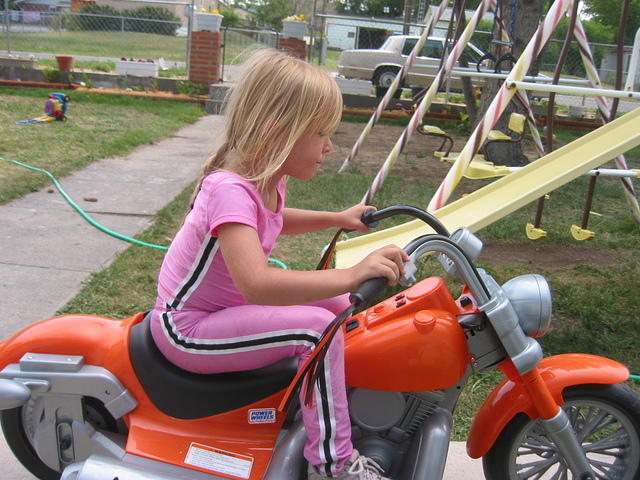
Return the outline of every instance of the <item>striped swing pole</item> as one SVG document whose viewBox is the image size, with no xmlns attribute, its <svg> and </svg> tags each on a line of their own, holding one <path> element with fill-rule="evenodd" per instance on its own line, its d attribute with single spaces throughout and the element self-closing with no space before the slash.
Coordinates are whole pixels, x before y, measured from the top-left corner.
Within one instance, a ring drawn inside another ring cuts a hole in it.
<svg viewBox="0 0 640 480">
<path fill-rule="evenodd" d="M 483 119 L 477 126 L 458 157 L 437 190 L 430 202 L 427 210 L 431 212 L 438 210 L 445 204 L 462 178 L 465 171 L 473 158 L 504 111 L 517 89 L 506 86 L 511 82 L 522 80 L 533 62 L 548 40 L 567 9 L 572 4 L 573 0 L 556 0 L 549 11 L 544 21 L 539 27 L 507 78 L 502 85 L 488 109 Z"/>
</svg>

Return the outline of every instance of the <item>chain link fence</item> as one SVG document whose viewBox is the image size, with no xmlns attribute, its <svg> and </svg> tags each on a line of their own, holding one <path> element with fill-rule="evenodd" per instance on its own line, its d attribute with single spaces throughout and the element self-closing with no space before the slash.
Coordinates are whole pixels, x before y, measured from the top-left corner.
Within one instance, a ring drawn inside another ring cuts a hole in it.
<svg viewBox="0 0 640 480">
<path fill-rule="evenodd" d="M 185 68 L 188 52 L 188 19 L 159 6 L 145 6 L 134 10 L 128 10 L 115 15 L 95 13 L 31 11 L 0 11 L 0 50 L 11 53 L 39 58 L 52 58 L 57 54 L 73 55 L 78 62 L 87 59 L 105 60 L 128 59 L 162 59 L 178 68 L 170 73 L 176 76 L 186 76 Z M 315 34 L 311 39 L 313 60 L 334 71 L 341 50 L 356 48 L 379 48 L 389 35 L 403 33 L 405 26 L 399 21 L 319 15 L 315 22 Z M 233 27 L 224 27 L 224 81 L 233 81 L 237 76 L 237 67 L 252 49 L 262 47 L 277 47 L 279 33 L 271 30 Z M 616 66 L 616 45 L 590 44 L 604 86 L 612 88 L 615 80 Z M 552 76 L 563 44 L 562 40 L 551 40 L 543 52 L 538 65 L 541 73 Z M 577 46 L 573 44 L 562 72 L 563 76 L 578 79 L 585 79 L 585 71 Z M 485 52 L 491 48 L 491 33 L 478 31 L 470 41 Z M 590 98 L 563 96 L 561 101 L 569 105 L 593 106 Z M 626 46 L 622 76 L 626 79 L 631 48 Z M 406 28 L 411 35 L 419 35 L 423 29 L 422 25 L 410 24 Z M 435 29 L 434 36 L 446 37 L 446 29 Z M 636 73 L 636 89 L 640 78 L 640 74 Z"/>
<path fill-rule="evenodd" d="M 171 20 L 143 17 L 144 11 L 137 14 L 135 10 L 126 15 L 105 15 L 85 13 L 61 12 L 9 11 L 8 22 L 6 17 L 2 19 L 4 49 L 6 53 L 27 54 L 46 58 L 54 54 L 94 57 L 105 59 L 135 58 L 152 59 L 164 58 L 169 61 L 185 62 L 187 54 L 187 30 L 179 19 Z"/>
<path fill-rule="evenodd" d="M 262 29 L 255 29 L 235 27 L 223 27 L 223 77 L 224 81 L 231 82 L 237 79 L 239 72 L 239 65 L 243 63 L 247 56 L 253 51 L 260 48 L 277 48 L 278 43 L 279 33 L 272 30 Z"/>
</svg>

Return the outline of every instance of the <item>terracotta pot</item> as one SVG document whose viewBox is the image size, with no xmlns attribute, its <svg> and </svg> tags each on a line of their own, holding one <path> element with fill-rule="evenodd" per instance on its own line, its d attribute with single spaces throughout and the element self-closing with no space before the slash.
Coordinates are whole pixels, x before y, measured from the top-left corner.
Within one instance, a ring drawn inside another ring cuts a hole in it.
<svg viewBox="0 0 640 480">
<path fill-rule="evenodd" d="M 55 58 L 57 62 L 58 66 L 58 70 L 63 71 L 71 71 L 72 69 L 73 61 L 73 57 L 72 56 L 64 55 L 56 55 Z"/>
</svg>

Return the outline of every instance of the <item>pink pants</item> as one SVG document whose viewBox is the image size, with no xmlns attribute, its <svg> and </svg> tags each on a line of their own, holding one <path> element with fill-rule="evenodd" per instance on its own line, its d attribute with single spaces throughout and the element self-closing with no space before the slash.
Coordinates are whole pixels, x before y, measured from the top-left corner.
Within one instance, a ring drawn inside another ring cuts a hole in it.
<svg viewBox="0 0 640 480">
<path fill-rule="evenodd" d="M 262 306 L 250 305 L 227 308 L 213 313 L 190 311 L 154 312 L 151 325 L 152 335 L 159 349 L 173 363 L 186 370 L 199 373 L 217 373 L 255 369 L 274 363 L 286 357 L 298 356 L 300 367 L 314 349 L 321 334 L 325 328 L 349 303 L 346 295 L 311 304 L 298 306 Z M 334 476 L 341 472 L 352 451 L 350 423 L 346 396 L 344 370 L 344 341 L 341 331 L 334 338 L 325 358 L 324 369 L 318 379 L 312 408 L 306 407 L 302 396 L 300 401 L 307 440 L 304 451 L 305 458 L 326 475 Z"/>
</svg>

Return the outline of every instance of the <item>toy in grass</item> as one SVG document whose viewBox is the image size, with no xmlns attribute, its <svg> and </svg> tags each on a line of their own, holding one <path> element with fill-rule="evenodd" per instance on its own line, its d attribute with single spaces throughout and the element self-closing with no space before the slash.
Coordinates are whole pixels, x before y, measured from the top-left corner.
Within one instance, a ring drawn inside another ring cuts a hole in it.
<svg viewBox="0 0 640 480">
<path fill-rule="evenodd" d="M 67 105 L 70 100 L 69 96 L 63 93 L 54 92 L 49 94 L 44 106 L 44 111 L 45 115 L 40 117 L 14 122 L 19 125 L 29 125 L 42 123 L 46 123 L 54 121 L 66 121 L 67 117 L 66 118 Z"/>
</svg>

